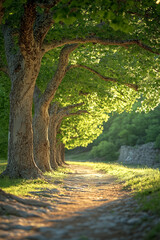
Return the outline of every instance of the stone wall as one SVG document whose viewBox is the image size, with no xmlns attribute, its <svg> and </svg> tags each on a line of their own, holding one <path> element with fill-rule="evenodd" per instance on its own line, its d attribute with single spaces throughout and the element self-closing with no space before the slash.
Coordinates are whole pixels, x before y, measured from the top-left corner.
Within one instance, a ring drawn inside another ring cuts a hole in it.
<svg viewBox="0 0 160 240">
<path fill-rule="evenodd" d="M 118 160 L 119 164 L 120 162 L 126 164 L 142 165 L 150 167 L 156 167 L 160 168 L 160 150 L 154 148 L 154 143 L 146 143 L 148 144 L 138 145 L 133 147 L 129 146 L 121 146 L 120 151 L 120 155 Z"/>
</svg>

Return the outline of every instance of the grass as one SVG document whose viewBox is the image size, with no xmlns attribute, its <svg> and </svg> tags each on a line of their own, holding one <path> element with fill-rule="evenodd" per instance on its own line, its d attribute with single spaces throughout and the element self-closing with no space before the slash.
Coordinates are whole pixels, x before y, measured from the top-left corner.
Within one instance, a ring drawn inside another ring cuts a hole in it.
<svg viewBox="0 0 160 240">
<path fill-rule="evenodd" d="M 159 215 L 160 217 L 160 173 L 159 169 L 153 169 L 145 167 L 125 166 L 115 163 L 108 163 L 100 162 L 102 163 L 92 162 L 85 162 L 85 158 L 89 159 L 87 153 L 72 155 L 72 157 L 67 156 L 67 159 L 72 161 L 67 162 L 70 164 L 82 165 L 89 166 L 99 171 L 103 171 L 107 174 L 117 177 L 117 181 L 121 182 L 124 186 L 124 189 L 131 190 L 133 194 L 137 197 L 143 210 L 150 211 Z M 68 172 L 71 172 L 71 170 L 66 168 L 60 168 L 56 171 L 51 173 L 45 173 L 46 179 L 27 180 L 21 179 L 10 179 L 7 177 L 0 179 L 0 188 L 7 192 L 20 196 L 26 196 L 30 195 L 30 192 L 36 190 L 57 188 L 57 185 L 54 185 L 54 180 L 59 180 L 65 177 Z M 160 233 L 160 223 L 154 227 L 151 232 L 147 235 L 146 240 L 154 240 L 159 239 Z M 5 169 L 6 165 L 6 160 L 0 160 L 0 173 Z"/>
<path fill-rule="evenodd" d="M 30 192 L 41 190 L 49 189 L 58 188 L 57 185 L 54 184 L 54 181 L 57 180 L 63 179 L 66 175 L 66 173 L 71 172 L 71 170 L 66 168 L 59 168 L 58 170 L 53 172 L 44 174 L 44 176 L 47 178 L 43 179 L 33 179 L 29 180 L 21 179 L 11 179 L 8 177 L 0 178 L 0 188 L 6 192 L 9 193 L 19 196 L 23 197 L 25 196 L 29 196 L 31 195 Z M 0 173 L 5 169 L 7 164 L 6 160 L 0 160 Z"/>
<path fill-rule="evenodd" d="M 101 170 L 102 171 L 110 175 L 112 175 L 118 178 L 118 181 L 122 181 L 124 185 L 124 188 L 129 189 L 136 193 L 147 194 L 149 194 L 157 191 L 160 190 L 160 173 L 159 169 L 154 169 L 145 167 L 145 168 L 133 166 L 124 166 L 120 164 L 116 163 L 105 163 L 99 162 L 101 163 L 83 162 L 77 162 L 69 161 L 68 164 L 84 165 L 84 164 L 93 168 L 99 171 Z"/>
<path fill-rule="evenodd" d="M 100 162 L 102 163 L 90 162 L 85 162 L 74 161 L 74 156 L 72 156 L 71 161 L 67 162 L 70 164 L 82 165 L 89 166 L 99 171 L 103 171 L 107 174 L 117 177 L 117 181 L 122 183 L 124 187 L 124 189 L 132 191 L 134 195 L 138 200 L 140 204 L 140 210 L 150 211 L 160 216 L 160 170 L 158 169 L 154 169 L 145 167 L 131 166 L 124 166 L 120 164 L 116 163 L 108 163 Z M 160 223 L 158 223 L 147 235 L 145 239 L 148 240 L 156 240 L 160 239 Z M 77 155 L 75 159 L 76 161 L 77 157 Z"/>
</svg>

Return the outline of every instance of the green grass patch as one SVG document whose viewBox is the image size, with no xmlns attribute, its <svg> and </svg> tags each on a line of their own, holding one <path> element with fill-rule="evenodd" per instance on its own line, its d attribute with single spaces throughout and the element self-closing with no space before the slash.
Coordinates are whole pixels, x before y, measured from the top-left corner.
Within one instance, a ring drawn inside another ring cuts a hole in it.
<svg viewBox="0 0 160 240">
<path fill-rule="evenodd" d="M 55 180 L 59 180 L 64 178 L 65 177 L 67 173 L 71 172 L 71 170 L 67 168 L 60 168 L 56 171 L 54 171 L 49 173 L 45 173 L 44 176 L 46 178 L 42 179 L 32 179 L 28 180 L 22 179 L 11 179 L 8 177 L 0 178 L 0 188 L 6 192 L 9 193 L 19 196 L 27 196 L 31 195 L 30 192 L 41 190 L 56 188 L 59 188 L 54 183 Z M 2 170 L 5 170 L 7 164 L 6 160 L 0 160 L 0 173 L 4 171 Z"/>
<path fill-rule="evenodd" d="M 99 171 L 102 171 L 110 175 L 117 177 L 117 181 L 122 182 L 125 189 L 130 190 L 135 194 L 136 197 L 137 195 L 143 204 L 143 208 L 146 210 L 151 210 L 157 213 L 157 208 L 159 211 L 159 215 L 160 213 L 160 173 L 159 169 L 144 168 L 136 167 L 123 166 L 123 165 L 116 163 L 106 163 L 76 162 L 71 161 L 67 163 L 73 164 L 89 166 Z"/>
<path fill-rule="evenodd" d="M 124 166 L 120 164 L 116 163 L 107 163 L 77 162 L 73 162 L 74 158 L 73 156 L 70 162 L 67 163 L 72 164 L 89 166 L 97 170 L 105 172 L 105 173 L 116 177 L 118 182 L 122 183 L 124 187 L 124 189 L 131 190 L 134 195 L 138 200 L 140 204 L 140 210 L 150 211 L 158 215 L 160 215 L 160 171 L 159 169 L 155 169 L 144 167 L 146 168 L 135 166 Z M 160 223 L 158 223 L 146 236 L 145 240 L 156 240 L 160 239 Z"/>
</svg>

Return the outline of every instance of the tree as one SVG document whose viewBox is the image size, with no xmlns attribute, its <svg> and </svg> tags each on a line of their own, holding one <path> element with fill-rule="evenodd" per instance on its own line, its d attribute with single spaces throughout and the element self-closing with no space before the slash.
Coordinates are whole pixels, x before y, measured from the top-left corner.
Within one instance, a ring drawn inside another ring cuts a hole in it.
<svg viewBox="0 0 160 240">
<path fill-rule="evenodd" d="M 160 140 L 159 142 L 160 128 L 159 129 L 160 121 L 160 108 L 159 106 L 152 111 L 148 113 L 144 113 L 135 112 L 135 108 L 136 110 L 138 106 L 134 106 L 134 110 L 130 113 L 124 112 L 121 114 L 115 114 L 109 118 L 108 122 L 104 123 L 104 130 L 102 134 L 90 145 L 91 151 L 89 155 L 92 157 L 105 157 L 105 159 L 111 161 L 118 158 L 118 152 L 121 146 L 124 145 L 133 146 L 147 143 L 148 142 L 155 142 L 155 147 L 159 148 Z M 115 147 L 111 149 L 111 153 L 107 152 L 107 148 L 102 145 L 107 145 L 111 144 Z M 140 105 L 140 101 L 139 103 L 135 105 Z M 112 155 L 112 157 L 109 156 Z"/>
<path fill-rule="evenodd" d="M 50 111 L 49 131 L 48 132 L 49 136 L 50 148 L 50 160 L 52 168 L 55 169 L 59 166 L 62 166 L 64 163 L 64 145 L 59 136 L 59 138 L 56 136 L 61 134 L 61 129 L 60 131 L 61 124 L 64 118 L 69 117 L 69 118 L 76 115 L 76 116 L 81 115 L 86 113 L 90 114 L 85 110 L 78 110 L 73 112 L 73 109 L 77 109 L 78 107 L 83 105 L 85 103 L 81 103 L 65 106 L 67 107 L 59 108 L 58 107 L 58 103 L 57 105 L 56 103 L 51 106 Z"/>
<path fill-rule="evenodd" d="M 29 1 L 11 1 L 5 0 L 3 6 L 5 10 L 2 22 L 2 29 L 9 76 L 12 82 L 10 97 L 10 109 L 9 148 L 8 165 L 4 174 L 8 174 L 11 177 L 36 177 L 41 175 L 41 173 L 35 164 L 33 158 L 32 112 L 32 106 L 33 94 L 36 80 L 39 73 L 42 59 L 45 53 L 53 49 L 64 46 L 60 56 L 60 59 L 66 49 L 70 49 L 77 44 L 83 44 L 90 43 L 113 46 L 121 46 L 126 47 L 135 45 L 152 53 L 159 54 L 157 44 L 156 45 L 159 22 L 158 14 L 159 6 L 154 2 L 146 2 L 140 1 L 136 2 L 131 0 L 124 4 L 124 1 L 105 1 L 97 1 L 92 4 L 88 1 L 74 1 L 60 0 L 47 2 L 42 0 Z M 57 73 L 59 72 L 60 76 L 54 78 L 56 87 L 60 84 L 61 77 L 66 69 L 63 65 L 61 70 L 57 68 Z M 51 100 L 55 94 L 50 92 L 53 88 L 53 84 L 50 90 L 44 94 Z M 44 98 L 43 102 L 47 101 L 47 108 L 50 102 Z M 146 34 L 143 44 L 141 40 Z M 150 38 L 147 36 L 147 30 Z M 43 107 L 44 111 L 48 110 Z M 68 68 L 78 67 L 72 66 Z M 68 25 L 70 30 L 68 32 Z M 139 22 L 136 21 L 140 18 Z M 149 48 L 146 44 L 149 44 Z"/>
</svg>

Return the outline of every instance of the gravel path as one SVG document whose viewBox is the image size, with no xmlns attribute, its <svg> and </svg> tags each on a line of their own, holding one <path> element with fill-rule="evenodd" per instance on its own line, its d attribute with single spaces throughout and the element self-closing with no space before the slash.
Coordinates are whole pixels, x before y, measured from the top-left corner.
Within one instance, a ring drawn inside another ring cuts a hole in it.
<svg viewBox="0 0 160 240">
<path fill-rule="evenodd" d="M 88 167 L 72 165 L 70 166 L 74 173 L 68 174 L 66 178 L 61 181 L 55 181 L 59 190 L 56 189 L 40 190 L 31 194 L 39 196 L 38 201 L 30 199 L 29 200 L 13 199 L 5 199 L 5 202 L 0 199 L 0 214 L 0 239 L 7 240 L 17 240 L 21 239 L 32 240 L 102 240 L 142 240 L 146 234 L 154 225 L 160 221 L 158 217 L 147 212 L 137 211 L 138 204 L 130 192 L 124 191 L 122 188 L 122 184 L 117 183 L 115 178 L 102 173 L 97 172 Z"/>
</svg>

